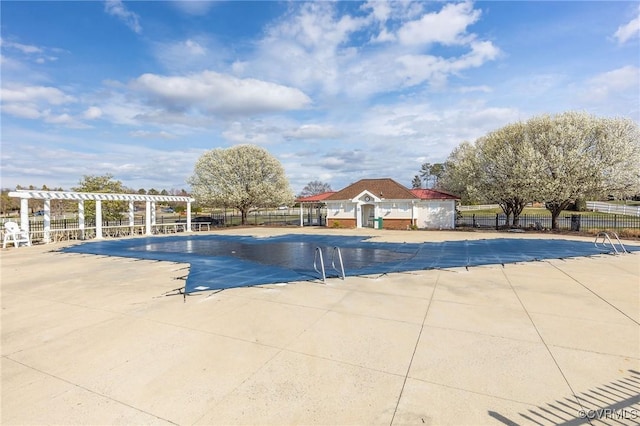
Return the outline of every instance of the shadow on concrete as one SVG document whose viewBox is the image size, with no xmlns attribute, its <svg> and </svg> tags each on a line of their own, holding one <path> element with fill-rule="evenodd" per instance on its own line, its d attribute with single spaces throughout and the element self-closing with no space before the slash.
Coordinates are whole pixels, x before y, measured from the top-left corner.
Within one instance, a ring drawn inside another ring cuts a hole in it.
<svg viewBox="0 0 640 426">
<path fill-rule="evenodd" d="M 592 388 L 580 394 L 540 406 L 525 413 L 518 413 L 521 417 L 513 420 L 493 411 L 487 411 L 490 416 L 504 424 L 511 426 L 523 424 L 570 426 L 588 424 L 640 424 L 640 372 L 633 370 L 628 370 L 628 375 L 621 379 L 613 382 Z"/>
</svg>

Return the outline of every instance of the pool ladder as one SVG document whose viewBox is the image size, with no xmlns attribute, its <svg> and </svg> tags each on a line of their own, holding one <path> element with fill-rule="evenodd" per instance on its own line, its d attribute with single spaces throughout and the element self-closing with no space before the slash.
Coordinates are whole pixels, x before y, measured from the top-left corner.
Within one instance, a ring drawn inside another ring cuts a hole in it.
<svg viewBox="0 0 640 426">
<path fill-rule="evenodd" d="M 609 247 L 614 254 L 626 253 L 630 253 L 629 252 L 620 240 L 618 235 L 615 231 L 611 234 L 616 240 L 617 244 L 612 241 L 609 233 L 605 232 L 599 232 L 596 236 L 594 243 L 595 247 L 602 250 L 608 250 Z M 619 251 L 617 246 L 621 249 Z"/>
<path fill-rule="evenodd" d="M 334 246 L 332 250 L 331 259 L 331 268 L 338 272 L 338 276 L 343 280 L 345 279 L 345 275 L 343 262 L 341 252 L 339 247 Z M 314 257 L 313 267 L 316 272 L 321 275 L 323 283 L 326 283 L 326 275 L 324 262 L 322 250 L 320 247 L 316 247 Z M 337 268 L 335 263 L 336 259 L 336 254 L 339 261 L 339 265 L 340 269 Z M 319 260 L 320 269 L 318 269 L 318 262 Z"/>
</svg>

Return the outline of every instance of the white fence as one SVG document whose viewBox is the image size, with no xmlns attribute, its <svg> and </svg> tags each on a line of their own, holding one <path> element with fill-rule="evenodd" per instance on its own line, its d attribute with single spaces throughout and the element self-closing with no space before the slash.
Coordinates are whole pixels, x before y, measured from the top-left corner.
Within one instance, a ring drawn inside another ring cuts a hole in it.
<svg viewBox="0 0 640 426">
<path fill-rule="evenodd" d="M 600 202 L 596 202 L 588 201 L 586 204 L 588 210 L 593 211 L 603 212 L 604 213 L 621 214 L 633 216 L 640 216 L 640 206 L 631 206 L 615 204 Z"/>
</svg>

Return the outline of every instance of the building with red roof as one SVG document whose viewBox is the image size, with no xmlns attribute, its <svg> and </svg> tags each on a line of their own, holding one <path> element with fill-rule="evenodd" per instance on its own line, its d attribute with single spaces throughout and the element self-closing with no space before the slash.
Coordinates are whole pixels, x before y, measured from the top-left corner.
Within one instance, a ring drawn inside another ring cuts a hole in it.
<svg viewBox="0 0 640 426">
<path fill-rule="evenodd" d="M 327 227 L 348 227 L 352 228 L 371 227 L 381 229 L 408 229 L 414 227 L 425 229 L 451 229 L 455 227 L 456 205 L 460 197 L 444 192 L 431 189 L 409 189 L 390 178 L 362 179 L 338 191 L 322 198 L 327 207 Z"/>
</svg>

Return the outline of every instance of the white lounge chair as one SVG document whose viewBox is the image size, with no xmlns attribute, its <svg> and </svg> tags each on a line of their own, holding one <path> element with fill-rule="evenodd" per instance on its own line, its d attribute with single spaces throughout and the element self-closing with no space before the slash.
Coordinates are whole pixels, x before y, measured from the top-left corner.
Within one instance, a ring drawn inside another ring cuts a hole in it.
<svg viewBox="0 0 640 426">
<path fill-rule="evenodd" d="M 3 248 L 6 248 L 8 242 L 13 242 L 14 247 L 19 247 L 19 243 L 24 243 L 30 247 L 31 243 L 28 233 L 22 230 L 16 222 L 6 222 L 4 226 Z"/>
</svg>

